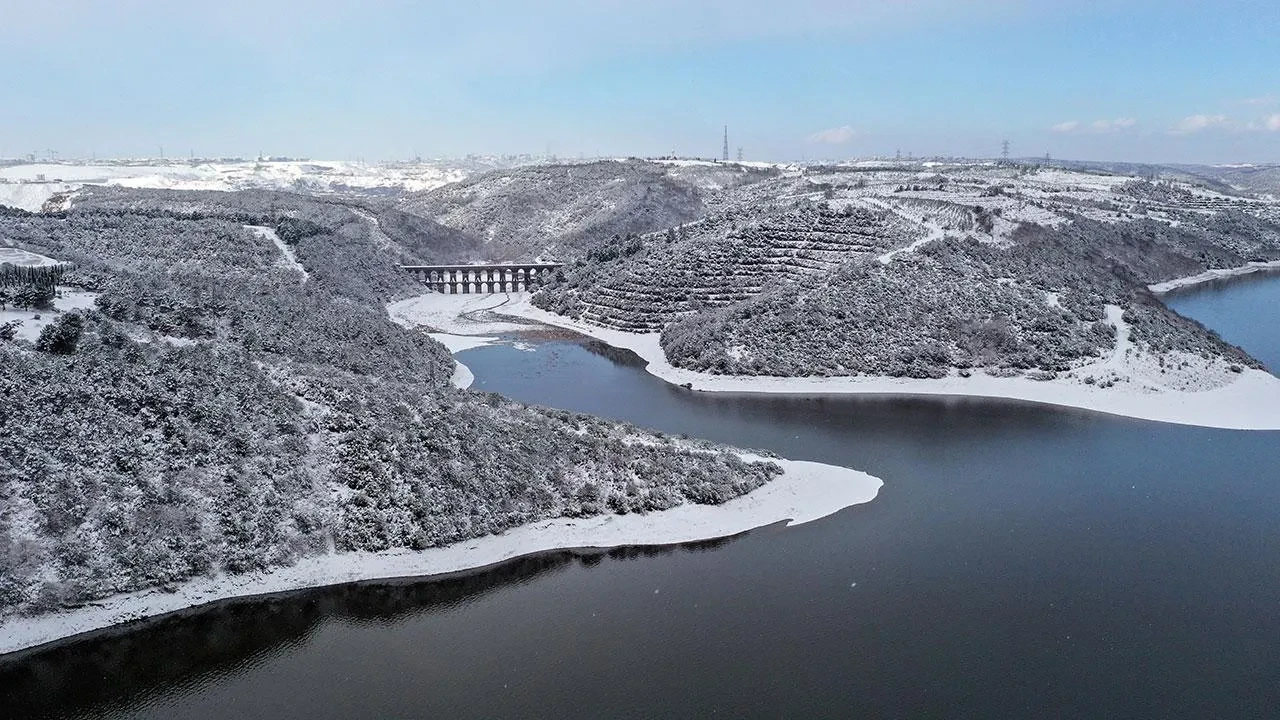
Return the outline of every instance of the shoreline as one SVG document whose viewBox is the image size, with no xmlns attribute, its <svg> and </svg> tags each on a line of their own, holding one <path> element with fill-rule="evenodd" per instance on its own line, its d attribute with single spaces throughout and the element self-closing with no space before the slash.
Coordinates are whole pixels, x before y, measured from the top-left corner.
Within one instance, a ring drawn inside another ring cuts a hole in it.
<svg viewBox="0 0 1280 720">
<path fill-rule="evenodd" d="M 1264 262 L 1251 262 L 1243 266 L 1223 269 L 1210 269 L 1197 275 L 1189 276 L 1147 286 L 1149 291 L 1158 295 L 1193 286 L 1217 280 L 1273 270 L 1280 270 L 1280 260 Z"/>
<path fill-rule="evenodd" d="M 1280 430 L 1280 379 L 1262 370 L 1246 369 L 1233 377 L 1233 381 L 1220 387 L 1192 392 L 1168 389 L 1157 391 L 1126 385 L 1104 388 L 1069 379 L 1038 381 L 1023 377 L 1001 378 L 978 372 L 967 378 L 953 375 L 938 380 L 863 376 L 826 377 L 731 376 L 711 374 L 674 367 L 668 361 L 659 344 L 660 333 L 637 334 L 590 325 L 533 307 L 526 293 L 499 307 L 498 313 L 568 329 L 637 354 L 647 363 L 647 372 L 671 384 L 707 392 L 798 394 L 953 396 L 1017 400 L 1073 408 L 1151 421 L 1233 430 Z M 1092 366 L 1080 368 L 1075 372 L 1110 368 L 1105 359 Z"/>
<path fill-rule="evenodd" d="M 471 370 L 463 363 L 457 359 L 456 354 L 461 351 L 493 344 L 497 342 L 497 338 L 460 335 L 445 333 L 426 333 L 432 338 L 444 345 L 452 355 L 455 366 L 451 378 L 451 382 L 454 387 L 461 390 L 468 390 L 474 382 L 475 378 Z"/>
<path fill-rule="evenodd" d="M 560 550 L 672 545 L 729 537 L 784 521 L 790 526 L 806 523 L 875 499 L 883 481 L 861 471 L 820 463 L 760 457 L 743 453 L 743 459 L 774 461 L 783 467 L 784 474 L 747 494 L 717 506 L 685 504 L 661 512 L 542 520 L 511 529 L 499 535 L 489 535 L 423 551 L 393 550 L 378 553 L 354 552 L 304 558 L 294 565 L 261 573 L 191 579 L 170 593 L 155 589 L 117 595 L 78 608 L 29 618 L 15 617 L 0 626 L 0 657 L 138 620 L 153 618 L 232 598 L 252 597 L 355 582 L 402 578 L 423 579 L 484 568 L 521 557 Z"/>
</svg>

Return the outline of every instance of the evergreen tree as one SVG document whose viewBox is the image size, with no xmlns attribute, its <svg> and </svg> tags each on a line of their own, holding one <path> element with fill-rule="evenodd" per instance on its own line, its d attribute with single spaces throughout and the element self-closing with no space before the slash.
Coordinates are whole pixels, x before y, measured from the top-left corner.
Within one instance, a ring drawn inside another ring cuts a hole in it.
<svg viewBox="0 0 1280 720">
<path fill-rule="evenodd" d="M 43 328 L 36 344 L 37 350 L 58 354 L 70 354 L 74 353 L 83 334 L 83 317 L 76 313 L 71 313 L 62 316 L 57 320 Z"/>
</svg>

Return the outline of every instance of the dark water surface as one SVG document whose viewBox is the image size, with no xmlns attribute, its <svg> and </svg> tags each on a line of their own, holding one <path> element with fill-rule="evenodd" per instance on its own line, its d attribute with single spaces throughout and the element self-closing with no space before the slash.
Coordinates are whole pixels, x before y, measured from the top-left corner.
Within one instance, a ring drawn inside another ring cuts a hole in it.
<svg viewBox="0 0 1280 720">
<path fill-rule="evenodd" d="M 1190 317 L 1215 330 L 1227 341 L 1244 347 L 1255 357 L 1262 361 L 1273 373 L 1280 372 L 1280 271 L 1266 271 L 1238 277 L 1213 281 L 1165 295 L 1164 302 L 1183 315 Z"/>
<path fill-rule="evenodd" d="M 802 527 L 770 527 L 704 546 L 584 554 L 554 553 L 443 581 L 360 584 L 222 604 L 0 662 L 0 717 L 290 718 L 391 717 L 1012 717 L 1276 717 L 1280 706 L 1280 433 L 1223 431 L 1146 422 L 1020 403 L 953 399 L 777 397 L 695 394 L 656 380 L 604 346 L 548 341 L 527 352 L 504 346 L 469 351 L 460 356 L 478 376 L 476 388 L 659 428 L 866 470 L 886 480 L 877 500 Z M 1250 281 L 1171 298 L 1170 303 L 1280 368 L 1280 281 Z"/>
</svg>

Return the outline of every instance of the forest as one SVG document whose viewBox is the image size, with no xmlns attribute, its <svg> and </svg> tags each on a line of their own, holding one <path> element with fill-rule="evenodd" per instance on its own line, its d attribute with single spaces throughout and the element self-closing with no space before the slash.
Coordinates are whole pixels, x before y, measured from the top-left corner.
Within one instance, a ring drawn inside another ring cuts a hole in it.
<svg viewBox="0 0 1280 720">
<path fill-rule="evenodd" d="M 421 291 L 397 266 L 402 261 L 432 261 L 457 252 L 458 235 L 429 222 L 381 210 L 270 192 L 188 193 L 102 189 L 89 190 L 74 209 L 60 214 L 0 214 L 2 242 L 68 263 L 57 292 L 75 288 L 98 294 L 93 309 L 61 313 L 36 342 L 0 338 L 0 576 L 0 616 L 46 612 L 122 592 L 174 585 L 197 575 L 267 570 L 316 553 L 438 546 L 551 517 L 654 511 L 685 503 L 719 503 L 755 488 L 782 472 L 775 463 L 746 463 L 729 449 L 566 412 L 524 406 L 491 394 L 457 391 L 449 382 L 454 361 L 438 342 L 389 322 L 384 303 Z M 280 262 L 278 247 L 245 225 L 274 227 L 308 271 L 305 278 Z"/>
</svg>

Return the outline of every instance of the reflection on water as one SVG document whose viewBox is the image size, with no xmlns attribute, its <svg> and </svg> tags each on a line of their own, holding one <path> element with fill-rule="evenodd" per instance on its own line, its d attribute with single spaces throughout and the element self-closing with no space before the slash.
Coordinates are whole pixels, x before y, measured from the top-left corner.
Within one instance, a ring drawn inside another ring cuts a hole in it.
<svg viewBox="0 0 1280 720">
<path fill-rule="evenodd" d="M 495 346 L 464 353 L 479 387 L 523 400 L 620 418 L 642 425 L 868 470 L 887 481 L 876 501 L 803 526 L 765 528 L 727 541 L 686 548 L 551 553 L 437 581 L 371 582 L 216 605 L 0 661 L 0 716 L 7 717 L 729 717 L 1268 717 L 1280 701 L 1280 434 L 1183 427 L 1020 403 L 957 398 L 797 397 L 697 393 L 656 381 L 627 354 L 552 337 L 531 353 Z M 1183 312 L 1220 312 L 1224 297 L 1180 296 L 1172 301 Z M 1244 344 L 1261 357 L 1280 357 L 1280 344 L 1266 331 Z M 1210 321 L 1228 337 L 1245 329 Z"/>
<path fill-rule="evenodd" d="M 277 657 L 304 648 L 318 627 L 335 624 L 356 627 L 363 625 L 390 626 L 420 615 L 460 609 L 494 591 L 513 588 L 572 566 L 595 567 L 605 560 L 624 561 L 681 553 L 711 552 L 736 540 L 732 537 L 673 546 L 564 550 L 521 557 L 481 571 L 460 573 L 426 582 L 412 578 L 362 582 L 253 598 L 233 599 L 113 628 L 0 659 L 0 705 L 6 719 L 131 714 L 145 708 L 164 707 L 163 696 L 190 695 L 211 684 L 234 682 L 233 675 L 250 672 Z"/>
</svg>

